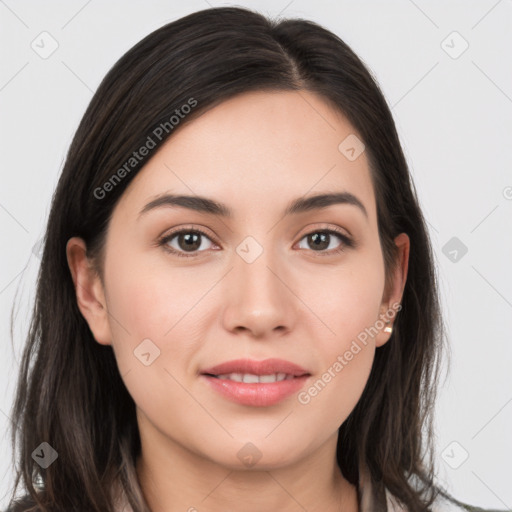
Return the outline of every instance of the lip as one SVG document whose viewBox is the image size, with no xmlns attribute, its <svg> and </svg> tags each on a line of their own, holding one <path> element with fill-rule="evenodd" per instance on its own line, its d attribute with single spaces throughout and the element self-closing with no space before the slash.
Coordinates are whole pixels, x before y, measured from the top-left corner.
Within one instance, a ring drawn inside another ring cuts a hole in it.
<svg viewBox="0 0 512 512">
<path fill-rule="evenodd" d="M 213 389 L 224 397 L 239 404 L 260 407 L 275 405 L 294 393 L 299 392 L 311 375 L 303 368 L 291 362 L 279 359 L 268 359 L 260 361 L 245 359 L 239 359 L 220 364 L 201 371 L 200 376 L 210 384 Z M 231 373 L 248 373 L 257 375 L 284 373 L 294 378 L 270 383 L 246 383 L 217 378 L 216 375 L 230 374 Z"/>
</svg>

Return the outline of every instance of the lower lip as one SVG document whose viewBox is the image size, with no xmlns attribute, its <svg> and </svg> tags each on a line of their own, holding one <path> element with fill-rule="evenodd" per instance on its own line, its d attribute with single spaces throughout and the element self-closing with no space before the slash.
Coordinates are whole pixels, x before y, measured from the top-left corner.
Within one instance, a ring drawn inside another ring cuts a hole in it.
<svg viewBox="0 0 512 512">
<path fill-rule="evenodd" d="M 299 391 L 304 385 L 310 375 L 306 375 L 272 383 L 246 383 L 213 377 L 203 374 L 202 377 L 206 379 L 215 390 L 225 397 L 240 404 L 259 407 L 270 406 L 278 403 L 293 394 Z"/>
</svg>

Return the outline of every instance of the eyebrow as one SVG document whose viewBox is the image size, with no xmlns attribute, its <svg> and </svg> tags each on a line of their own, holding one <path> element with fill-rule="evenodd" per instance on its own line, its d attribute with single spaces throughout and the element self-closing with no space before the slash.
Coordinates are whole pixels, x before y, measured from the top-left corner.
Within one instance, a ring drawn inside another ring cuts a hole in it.
<svg viewBox="0 0 512 512">
<path fill-rule="evenodd" d="M 229 218 L 233 217 L 233 211 L 225 204 L 209 198 L 201 196 L 178 195 L 172 194 L 165 194 L 158 197 L 146 204 L 139 214 L 138 218 L 150 211 L 162 207 L 180 207 L 203 213 Z M 368 218 L 368 213 L 362 202 L 354 195 L 348 192 L 340 192 L 336 193 L 325 193 L 307 197 L 300 197 L 291 202 L 284 211 L 284 216 L 301 213 L 313 210 L 317 210 L 326 208 L 332 205 L 341 204 L 352 205 L 356 207 Z"/>
</svg>

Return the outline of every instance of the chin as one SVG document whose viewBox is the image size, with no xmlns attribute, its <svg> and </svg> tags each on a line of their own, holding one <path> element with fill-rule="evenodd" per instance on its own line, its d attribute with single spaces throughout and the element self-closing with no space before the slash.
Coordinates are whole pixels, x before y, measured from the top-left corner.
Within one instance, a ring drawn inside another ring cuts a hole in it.
<svg viewBox="0 0 512 512">
<path fill-rule="evenodd" d="M 285 467 L 291 465 L 300 460 L 301 456 L 305 456 L 304 450 L 298 450 L 297 447 L 304 447 L 304 442 L 297 440 L 293 440 L 288 444 L 263 439 L 259 440 L 254 438 L 251 442 L 246 434 L 244 441 L 232 440 L 222 450 L 204 455 L 214 463 L 220 465 L 230 470 L 267 471 Z"/>
</svg>

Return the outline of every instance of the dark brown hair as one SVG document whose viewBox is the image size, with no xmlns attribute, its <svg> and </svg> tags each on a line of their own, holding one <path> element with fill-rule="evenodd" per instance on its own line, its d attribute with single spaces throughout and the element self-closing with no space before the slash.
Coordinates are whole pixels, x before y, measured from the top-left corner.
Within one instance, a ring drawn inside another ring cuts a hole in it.
<svg viewBox="0 0 512 512">
<path fill-rule="evenodd" d="M 337 36 L 313 22 L 300 19 L 272 20 L 247 9 L 227 7 L 202 10 L 161 27 L 134 46 L 111 68 L 94 95 L 73 138 L 52 202 L 37 285 L 37 293 L 12 411 L 13 422 L 12 443 L 18 452 L 15 490 L 23 480 L 23 486 L 41 511 L 80 511 L 114 512 L 109 490 L 119 480 L 135 512 L 149 511 L 138 482 L 134 463 L 141 450 L 134 403 L 119 374 L 112 348 L 97 343 L 79 310 L 65 251 L 67 239 L 78 235 L 86 241 L 89 256 L 102 276 L 105 237 L 113 209 L 133 177 L 173 132 L 171 117 L 192 101 L 197 104 L 181 117 L 177 129 L 226 99 L 248 91 L 308 90 L 317 93 L 333 108 L 344 114 L 365 144 L 376 198 L 379 234 L 388 279 L 395 264 L 394 237 L 405 231 L 411 242 L 408 277 L 391 340 L 377 350 L 371 374 L 359 402 L 339 430 L 338 463 L 345 478 L 357 485 L 359 460 L 366 462 L 376 489 L 385 487 L 412 512 L 428 510 L 436 494 L 432 411 L 436 393 L 440 354 L 444 339 L 433 256 L 428 234 L 389 107 L 372 75 L 352 50 Z M 44 470 L 30 455 L 44 440 L 57 450 L 59 459 Z M 150 135 L 156 145 L 144 159 L 126 166 L 132 154 L 147 142 Z"/>
</svg>

